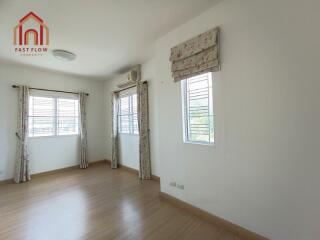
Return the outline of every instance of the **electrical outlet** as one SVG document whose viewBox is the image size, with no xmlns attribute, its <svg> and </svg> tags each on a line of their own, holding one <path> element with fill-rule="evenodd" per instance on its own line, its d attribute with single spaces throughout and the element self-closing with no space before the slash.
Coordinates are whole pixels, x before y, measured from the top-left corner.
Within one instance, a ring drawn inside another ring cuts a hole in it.
<svg viewBox="0 0 320 240">
<path fill-rule="evenodd" d="M 176 182 L 170 182 L 170 184 L 168 184 L 172 187 L 176 187 Z"/>
<path fill-rule="evenodd" d="M 184 190 L 184 185 L 182 184 L 177 184 L 177 188 L 181 190 Z"/>
</svg>

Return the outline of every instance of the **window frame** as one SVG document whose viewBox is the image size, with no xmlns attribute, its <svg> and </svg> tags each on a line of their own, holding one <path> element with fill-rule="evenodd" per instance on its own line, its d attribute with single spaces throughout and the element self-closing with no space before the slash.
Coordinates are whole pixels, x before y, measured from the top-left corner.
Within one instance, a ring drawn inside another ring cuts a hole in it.
<svg viewBox="0 0 320 240">
<path fill-rule="evenodd" d="M 215 142 L 216 139 L 215 134 L 215 130 L 214 117 L 215 119 L 214 110 L 213 88 L 214 74 L 211 72 L 207 73 L 208 75 L 209 80 L 208 78 L 209 83 L 208 88 L 209 93 L 208 94 L 208 104 L 209 132 L 209 141 L 195 141 L 190 139 L 189 134 L 189 121 L 190 123 L 188 112 L 189 114 L 188 104 L 187 85 L 187 81 L 191 78 L 188 78 L 181 80 L 181 85 L 182 107 L 182 112 L 183 138 L 183 142 L 186 144 L 202 145 L 209 146 L 213 146 Z M 212 119 L 212 127 L 213 135 L 212 140 L 210 136 L 211 128 L 211 124 L 210 119 Z M 204 74 L 200 74 L 195 76 L 193 77 L 196 77 Z M 212 111 L 212 114 L 210 114 L 210 111 Z M 209 102 L 210 100 L 211 98 L 211 102 Z"/>
<path fill-rule="evenodd" d="M 128 92 L 130 93 L 126 93 L 119 96 L 119 104 L 117 116 L 118 126 L 118 134 L 125 135 L 139 135 L 138 116 L 138 106 L 136 106 L 136 112 L 134 111 L 133 104 L 133 97 L 136 96 L 136 100 L 138 105 L 138 97 L 136 92 Z M 121 114 L 121 98 L 125 98 L 128 97 L 128 114 Z M 122 132 L 122 127 L 121 116 L 128 116 L 129 131 L 127 132 Z M 137 119 L 137 127 L 135 130 L 134 123 L 134 115 L 136 115 Z M 136 132 L 134 131 L 137 130 Z"/>
<path fill-rule="evenodd" d="M 35 93 L 30 93 L 29 98 L 29 105 L 30 103 L 30 98 L 33 97 L 37 97 L 50 98 L 54 100 L 54 127 L 53 131 L 54 133 L 53 135 L 35 136 L 30 136 L 29 131 L 28 132 L 28 138 L 44 138 L 71 137 L 80 136 L 80 110 L 79 101 L 78 97 L 74 96 L 66 95 L 62 95 L 48 94 L 36 91 Z M 77 133 L 59 135 L 58 132 L 58 127 L 59 123 L 58 119 L 59 115 L 58 114 L 58 99 L 62 99 L 73 100 L 78 101 L 78 129 Z M 28 113 L 28 122 L 30 117 L 34 116 L 30 116 L 30 113 Z"/>
</svg>

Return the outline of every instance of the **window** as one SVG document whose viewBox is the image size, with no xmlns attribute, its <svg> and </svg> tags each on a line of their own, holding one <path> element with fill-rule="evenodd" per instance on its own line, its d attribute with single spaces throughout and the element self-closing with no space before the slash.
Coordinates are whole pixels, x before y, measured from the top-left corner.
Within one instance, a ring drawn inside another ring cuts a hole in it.
<svg viewBox="0 0 320 240">
<path fill-rule="evenodd" d="M 192 143 L 200 143 L 209 144 L 214 142 L 213 104 L 212 89 L 212 73 L 207 73 L 192 77 L 182 81 L 183 104 L 184 120 L 184 141 Z"/>
<path fill-rule="evenodd" d="M 29 101 L 29 137 L 53 136 L 70 135 L 75 135 L 79 133 L 79 101 L 76 99 L 72 99 L 56 97 L 38 96 L 30 96 Z"/>
<path fill-rule="evenodd" d="M 128 134 L 138 134 L 138 130 L 137 111 L 137 94 L 132 94 L 126 96 L 120 97 L 119 102 L 118 125 L 119 123 L 119 133 Z"/>
<path fill-rule="evenodd" d="M 78 100 L 74 99 L 67 99 L 57 98 L 57 135 L 71 135 L 78 134 L 79 132 L 79 104 Z"/>
</svg>

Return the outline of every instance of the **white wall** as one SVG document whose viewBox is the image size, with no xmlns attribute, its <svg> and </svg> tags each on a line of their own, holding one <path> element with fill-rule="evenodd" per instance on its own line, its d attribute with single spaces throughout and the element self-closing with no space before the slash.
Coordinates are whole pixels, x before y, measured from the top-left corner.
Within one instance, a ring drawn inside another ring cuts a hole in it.
<svg viewBox="0 0 320 240">
<path fill-rule="evenodd" d="M 119 163 L 123 165 L 134 169 L 139 170 L 139 137 L 138 135 L 126 134 L 120 134 L 119 137 Z"/>
<path fill-rule="evenodd" d="M 151 107 L 149 111 L 150 123 L 150 134 L 151 162 L 152 174 L 158 176 L 160 175 L 159 168 L 159 162 L 156 158 L 156 139 L 154 134 L 157 130 L 155 129 L 156 119 L 156 110 L 151 106 L 154 106 L 155 98 L 154 99 L 155 89 L 153 84 L 154 78 L 154 64 L 152 60 L 151 60 L 142 65 L 142 81 L 147 80 L 149 83 L 149 103 Z M 122 165 L 130 167 L 139 170 L 139 137 L 136 135 L 120 134 L 120 158 L 119 160 Z M 118 90 L 117 85 L 122 77 L 118 76 L 110 80 L 105 81 L 105 89 L 106 115 L 106 119 L 107 137 L 105 145 L 107 146 L 107 159 L 111 159 L 112 155 L 111 128 L 112 130 L 111 113 L 111 96 L 113 91 Z"/>
<path fill-rule="evenodd" d="M 320 149 L 320 111 L 319 107 L 320 97 L 319 65 L 320 53 L 320 5 L 320 1 L 272 0 L 267 1 L 255 0 L 226 0 L 158 40 L 154 59 L 155 79 L 151 84 L 154 89 L 152 98 L 158 100 L 151 106 L 154 110 L 152 118 L 156 118 L 157 122 L 151 129 L 157 131 L 153 137 L 158 141 L 153 146 L 153 157 L 160 165 L 161 191 L 165 192 L 214 214 L 272 239 L 291 240 L 310 240 L 319 239 L 320 233 L 320 187 L 320 163 L 319 159 Z M 170 71 L 170 47 L 216 26 L 220 26 L 222 31 L 221 38 L 222 71 L 214 75 L 214 101 L 216 141 L 213 147 L 183 143 L 182 117 L 180 84 L 173 82 Z M 185 185 L 185 191 L 169 186 L 169 181 L 176 181 Z"/>
<path fill-rule="evenodd" d="M 15 134 L 16 130 L 18 109 L 17 104 L 17 90 L 11 87 L 12 84 L 24 84 L 33 87 L 56 89 L 70 91 L 85 91 L 91 94 L 88 99 L 87 111 L 88 137 L 88 145 L 89 161 L 105 160 L 105 149 L 104 145 L 105 133 L 105 108 L 103 98 L 103 81 L 91 80 L 70 75 L 63 74 L 22 66 L 4 63 L 0 62 L 0 67 L 0 180 L 12 178 L 14 172 L 16 141 Z M 68 136 L 62 137 L 56 137 L 30 138 L 29 143 L 30 163 L 31 173 L 37 173 L 66 167 L 75 165 L 79 162 L 78 147 L 79 139 L 75 136 Z"/>
</svg>

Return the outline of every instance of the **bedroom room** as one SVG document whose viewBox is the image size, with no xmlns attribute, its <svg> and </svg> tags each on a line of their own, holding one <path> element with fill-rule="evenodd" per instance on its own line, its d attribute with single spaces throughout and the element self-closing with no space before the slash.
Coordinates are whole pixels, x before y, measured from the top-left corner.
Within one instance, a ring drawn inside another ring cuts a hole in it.
<svg viewBox="0 0 320 240">
<path fill-rule="evenodd" d="M 249 0 L 122 0 L 32 1 L 0 0 L 0 239 L 10 240 L 151 239 L 195 239 L 238 240 L 261 239 L 284 240 L 315 240 L 320 238 L 320 187 L 320 141 L 319 77 L 320 37 L 320 1 L 281 0 L 259 1 Z"/>
</svg>

